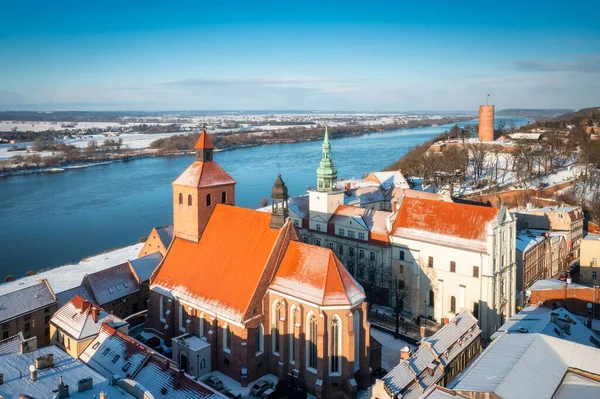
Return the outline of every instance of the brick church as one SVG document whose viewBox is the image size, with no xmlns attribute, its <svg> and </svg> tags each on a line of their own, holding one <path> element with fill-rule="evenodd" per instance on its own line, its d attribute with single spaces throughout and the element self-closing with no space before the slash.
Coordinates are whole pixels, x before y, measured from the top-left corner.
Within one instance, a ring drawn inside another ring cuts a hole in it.
<svg viewBox="0 0 600 399">
<path fill-rule="evenodd" d="M 347 271 L 330 249 L 299 242 L 295 228 L 288 216 L 288 192 L 282 178 L 278 175 L 272 190 L 272 211 L 267 213 L 235 206 L 235 181 L 213 159 L 213 146 L 207 133 L 203 130 L 196 145 L 196 160 L 173 182 L 174 238 L 162 262 L 151 278 L 151 289 L 146 329 L 164 338 L 166 344 L 173 347 L 173 357 L 189 374 L 200 377 L 209 370 L 217 370 L 240 382 L 244 386 L 268 373 L 276 374 L 280 379 L 291 379 L 319 398 L 339 394 L 355 396 L 357 389 L 366 389 L 369 384 L 369 325 L 366 319 L 366 306 L 364 290 Z"/>
</svg>

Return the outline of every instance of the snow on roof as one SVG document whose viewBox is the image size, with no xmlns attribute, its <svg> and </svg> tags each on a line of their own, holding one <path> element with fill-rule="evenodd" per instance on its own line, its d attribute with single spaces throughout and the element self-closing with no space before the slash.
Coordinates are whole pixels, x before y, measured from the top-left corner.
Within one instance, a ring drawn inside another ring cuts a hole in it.
<svg viewBox="0 0 600 399">
<path fill-rule="evenodd" d="M 288 204 L 288 208 L 301 218 L 304 219 L 309 219 L 309 198 L 308 194 L 303 196 L 300 196 L 289 199 Z"/>
<path fill-rule="evenodd" d="M 100 254 L 84 259 L 76 264 L 62 266 L 31 276 L 25 277 L 9 283 L 0 284 L 0 295 L 34 285 L 39 283 L 40 279 L 46 279 L 49 283 L 52 289 L 55 294 L 80 286 L 85 275 L 117 265 L 132 259 L 136 259 L 144 244 L 140 243 L 130 246 Z"/>
<path fill-rule="evenodd" d="M 542 242 L 546 239 L 544 237 L 532 233 L 528 234 L 523 231 L 518 231 L 516 237 L 516 249 L 522 252 L 526 252 L 532 248 L 537 244 Z"/>
<path fill-rule="evenodd" d="M 8 321 L 22 315 L 30 313 L 38 309 L 45 308 L 57 303 L 56 299 L 48 286 L 47 282 L 39 282 L 38 284 L 7 293 L 0 296 L 0 323 Z"/>
<path fill-rule="evenodd" d="M 172 339 L 179 342 L 184 346 L 195 352 L 197 352 L 202 349 L 211 346 L 206 340 L 195 335 L 191 335 L 186 333 Z"/>
<path fill-rule="evenodd" d="M 452 202 L 451 198 L 447 196 L 437 193 L 433 193 L 420 190 L 416 190 L 408 188 L 393 188 L 386 193 L 386 200 L 391 201 L 395 201 L 399 200 L 402 196 L 416 198 L 421 198 L 433 200 L 447 201 Z"/>
<path fill-rule="evenodd" d="M 600 398 L 600 382 L 593 380 L 572 372 L 568 372 L 560 386 L 552 398 L 553 399 L 591 398 Z"/>
<path fill-rule="evenodd" d="M 211 161 L 203 162 L 195 161 L 171 184 L 176 185 L 194 187 L 206 187 L 223 185 L 228 184 L 234 184 L 237 182 L 232 178 L 215 162 Z"/>
<path fill-rule="evenodd" d="M 509 334 L 505 333 L 489 345 L 486 349 L 452 385 L 454 390 L 460 392 L 488 392 L 493 393 L 505 399 L 520 398 L 551 398 L 556 391 L 563 382 L 564 375 L 571 369 L 576 369 L 596 375 L 600 375 L 600 349 L 592 348 L 588 346 L 543 334 Z"/>
<path fill-rule="evenodd" d="M 172 365 L 165 370 L 162 369 L 164 362 L 156 356 L 152 356 L 149 360 L 136 375 L 135 380 L 147 389 L 157 398 L 166 396 L 175 399 L 211 399 L 224 398 L 223 395 L 203 384 L 195 381 L 181 370 L 176 369 Z"/>
<path fill-rule="evenodd" d="M 457 396 L 451 391 L 445 388 L 436 385 L 429 388 L 426 391 L 420 399 L 455 399 Z"/>
<path fill-rule="evenodd" d="M 162 259 L 163 258 L 160 252 L 154 252 L 156 253 L 149 254 L 143 257 L 129 261 L 130 264 L 138 278 L 140 282 L 144 282 L 149 280 L 151 275 L 157 267 Z M 168 248 L 169 242 L 165 248 Z"/>
<path fill-rule="evenodd" d="M 80 297 L 91 302 L 95 302 L 95 300 L 85 285 L 81 285 L 65 291 L 64 291 L 55 295 L 58 303 L 58 306 L 61 307 L 67 303 L 76 296 Z"/>
<path fill-rule="evenodd" d="M 542 134 L 538 133 L 514 133 L 508 135 L 511 139 L 516 140 L 538 140 Z"/>
<path fill-rule="evenodd" d="M 58 310 L 52 317 L 50 321 L 61 330 L 78 340 L 88 338 L 98 334 L 103 323 L 108 323 L 115 329 L 128 323 L 118 317 L 107 312 L 103 309 L 79 296 L 76 296 Z"/>
<path fill-rule="evenodd" d="M 156 230 L 161 241 L 164 247 L 164 248 L 168 248 L 171 243 L 173 239 L 174 233 L 174 225 L 172 224 L 156 227 Z"/>
<path fill-rule="evenodd" d="M 539 333 L 594 347 L 600 347 L 600 337 L 587 327 L 573 314 L 563 308 L 559 308 L 554 310 L 535 306 L 529 306 L 522 309 L 520 313 L 514 315 L 492 335 L 492 340 L 501 335 L 505 332 L 510 334 Z M 552 314 L 556 314 L 557 319 L 556 323 L 552 321 Z"/>
<path fill-rule="evenodd" d="M 342 305 L 353 306 L 365 300 L 364 290 L 351 276 L 330 249 L 320 247 L 298 242 L 291 241 L 288 246 L 282 261 L 270 286 L 274 290 L 304 299 L 320 306 L 329 306 Z"/>
<path fill-rule="evenodd" d="M 403 398 L 415 395 L 419 397 L 424 390 L 436 384 L 443 375 L 443 370 L 437 365 L 446 366 L 480 335 L 481 331 L 474 316 L 468 311 L 463 311 L 451 321 L 432 336 L 422 340 L 419 348 L 409 359 L 402 361 L 392 370 L 382 378 L 383 382 L 392 393 L 397 396 L 401 394 Z M 433 371 L 433 376 L 428 372 L 422 373 L 428 368 Z"/>
<path fill-rule="evenodd" d="M 591 287 L 579 284 L 573 283 L 569 284 L 563 281 L 555 279 L 547 279 L 545 280 L 539 280 L 535 282 L 532 286 L 528 288 L 528 291 L 543 290 L 556 290 L 558 289 L 563 290 L 566 284 L 568 289 L 580 288 L 583 289 L 591 289 Z"/>
<path fill-rule="evenodd" d="M 56 346 L 48 346 L 29 353 L 21 353 L 0 357 L 0 369 L 4 375 L 4 384 L 0 386 L 0 395 L 6 398 L 18 398 L 22 395 L 35 398 L 54 398 L 52 391 L 58 389 L 59 376 L 62 376 L 64 384 L 70 387 L 69 393 L 71 398 L 84 398 L 99 397 L 101 392 L 107 393 L 109 398 L 134 398 L 118 387 L 109 384 L 108 378 L 98 373 L 79 360 L 69 355 Z M 29 380 L 29 367 L 34 364 L 37 357 L 53 354 L 54 367 L 37 370 L 37 379 L 34 383 Z M 78 381 L 89 377 L 93 379 L 93 389 L 82 392 L 77 392 Z"/>
<path fill-rule="evenodd" d="M 393 187 L 400 188 L 410 188 L 410 186 L 400 171 L 385 171 L 381 172 L 373 172 L 367 176 L 366 180 L 373 180 L 378 181 L 381 186 L 385 189 L 388 190 Z"/>
<path fill-rule="evenodd" d="M 588 233 L 584 235 L 583 240 L 587 240 L 594 241 L 600 240 L 600 235 L 598 234 L 592 234 Z"/>
<path fill-rule="evenodd" d="M 229 205 L 217 204 L 209 219 L 200 241 L 196 243 L 176 237 L 165 257 L 152 282 L 152 289 L 161 289 L 183 299 L 199 305 L 231 320 L 240 322 L 251 301 L 260 282 L 264 277 L 265 269 L 273 254 L 275 246 L 284 239 L 282 232 L 289 228 L 293 229 L 289 223 L 281 229 L 270 229 L 271 214 Z"/>
<path fill-rule="evenodd" d="M 118 375 L 129 378 L 142 364 L 151 354 L 152 350 L 130 337 L 105 324 L 102 324 L 98 335 L 88 346 L 80 356 L 80 359 L 95 370 L 108 378 L 114 375 Z"/>
<path fill-rule="evenodd" d="M 352 190 L 353 196 L 359 199 L 361 205 L 365 205 L 376 202 L 381 202 L 385 201 L 385 196 L 381 189 L 377 187 L 363 187 Z"/>
<path fill-rule="evenodd" d="M 124 297 L 133 293 L 139 291 L 139 285 L 128 263 L 115 266 L 87 275 L 87 278 L 93 295 L 99 305 L 102 305 L 120 298 Z"/>
<path fill-rule="evenodd" d="M 23 340 L 22 332 L 13 336 L 0 341 L 0 357 L 12 354 L 21 353 L 21 343 Z"/>
<path fill-rule="evenodd" d="M 371 232 L 378 234 L 387 235 L 386 225 L 388 216 L 390 216 L 390 212 L 375 210 L 343 205 L 339 205 L 331 218 L 329 223 L 334 224 L 342 221 L 349 217 Z"/>
</svg>

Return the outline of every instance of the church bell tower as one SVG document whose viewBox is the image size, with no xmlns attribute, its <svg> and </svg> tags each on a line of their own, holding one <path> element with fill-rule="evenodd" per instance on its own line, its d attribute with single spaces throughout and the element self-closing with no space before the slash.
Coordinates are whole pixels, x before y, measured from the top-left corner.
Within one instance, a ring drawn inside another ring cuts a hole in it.
<svg viewBox="0 0 600 399">
<path fill-rule="evenodd" d="M 218 204 L 235 205 L 235 187 L 236 181 L 223 170 L 213 159 L 214 147 L 207 132 L 203 129 L 194 148 L 196 153 L 194 162 L 172 183 L 173 193 L 174 233 L 176 237 L 198 242 L 206 225 L 214 207 Z"/>
<path fill-rule="evenodd" d="M 282 228 L 286 220 L 289 216 L 288 203 L 288 190 L 284 182 L 281 177 L 279 173 L 272 189 L 271 197 L 272 201 L 272 213 L 270 227 L 273 228 Z"/>
</svg>

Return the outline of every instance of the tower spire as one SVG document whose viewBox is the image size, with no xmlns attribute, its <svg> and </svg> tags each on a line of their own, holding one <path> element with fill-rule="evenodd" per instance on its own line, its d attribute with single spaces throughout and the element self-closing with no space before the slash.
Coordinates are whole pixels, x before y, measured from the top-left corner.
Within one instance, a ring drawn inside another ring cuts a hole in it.
<svg viewBox="0 0 600 399">
<path fill-rule="evenodd" d="M 332 160 L 331 147 L 327 124 L 325 126 L 325 134 L 322 146 L 322 157 L 319 166 L 316 171 L 317 173 L 317 191 L 331 191 L 335 189 L 335 184 L 337 180 L 337 170 L 334 165 Z"/>
<path fill-rule="evenodd" d="M 196 152 L 196 160 L 202 162 L 213 161 L 213 153 L 214 147 L 211 140 L 208 134 L 205 129 L 203 129 L 196 144 L 194 148 Z"/>
</svg>

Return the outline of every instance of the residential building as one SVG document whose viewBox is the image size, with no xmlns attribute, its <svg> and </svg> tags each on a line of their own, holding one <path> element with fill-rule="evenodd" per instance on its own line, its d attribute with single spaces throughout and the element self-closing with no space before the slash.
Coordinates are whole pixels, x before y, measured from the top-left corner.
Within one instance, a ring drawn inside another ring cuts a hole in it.
<svg viewBox="0 0 600 399">
<path fill-rule="evenodd" d="M 535 333 L 527 334 L 509 334 L 505 333 L 490 344 L 485 350 L 459 378 L 449 386 L 462 398 L 501 398 L 506 399 L 537 398 L 543 399 L 594 398 L 600 396 L 600 349 L 544 334 Z"/>
<path fill-rule="evenodd" d="M 592 322 L 591 318 L 600 318 L 600 286 L 590 286 L 555 280 L 539 280 L 528 289 L 530 304 L 552 308 L 556 308 L 563 307 L 571 312 L 584 315 L 589 317 L 588 328 Z"/>
<path fill-rule="evenodd" d="M 135 397 L 154 398 L 165 397 L 177 399 L 211 399 L 224 398 L 226 397 L 202 383 L 196 381 L 183 370 L 179 369 L 173 361 L 156 353 L 152 350 L 124 333 L 113 328 L 107 324 L 102 324 L 99 334 L 87 347 L 79 358 L 83 362 L 105 378 L 117 378 L 116 384 L 131 393 L 137 393 L 141 391 L 142 395 L 135 395 Z"/>
<path fill-rule="evenodd" d="M 77 296 L 57 310 L 50 320 L 50 334 L 52 344 L 57 346 L 64 350 L 73 357 L 77 358 L 98 334 L 100 330 L 101 325 L 105 323 L 118 330 L 127 333 L 128 331 L 128 323 L 121 319 L 107 312 L 100 307 L 81 297 Z"/>
<path fill-rule="evenodd" d="M 579 258 L 580 247 L 583 234 L 583 228 L 584 216 L 581 207 L 577 206 L 549 206 L 541 208 L 534 208 L 529 202 L 526 208 L 516 208 L 510 211 L 516 215 L 519 230 L 532 229 L 537 229 L 551 231 L 564 231 L 568 235 L 566 236 L 568 251 L 571 259 Z"/>
<path fill-rule="evenodd" d="M 600 285 L 600 235 L 596 234 L 586 234 L 583 238 L 581 245 L 579 282 L 595 285 Z"/>
<path fill-rule="evenodd" d="M 37 337 L 34 336 L 30 338 L 26 339 L 21 331 L 19 333 L 11 337 L 5 338 L 7 339 L 0 340 L 0 357 L 18 353 L 25 353 L 37 350 Z"/>
<path fill-rule="evenodd" d="M 421 340 L 419 347 L 413 355 L 405 349 L 401 354 L 401 359 L 399 364 L 381 379 L 377 379 L 371 393 L 371 398 L 383 399 L 408 398 L 418 398 L 425 394 L 431 387 L 440 386 L 445 386 L 466 368 L 481 352 L 480 335 L 481 331 L 478 326 L 477 321 L 470 311 L 464 311 L 459 314 L 432 336 Z"/>
<path fill-rule="evenodd" d="M 150 254 L 158 252 L 164 257 L 172 241 L 173 237 L 173 224 L 163 225 L 165 226 L 154 227 L 146 239 L 142 248 L 139 254 L 139 257 L 143 257 Z"/>
<path fill-rule="evenodd" d="M 57 309 L 57 300 L 50 286 L 46 280 L 41 280 L 36 284 L 12 291 L 0 295 L 0 339 L 3 340 L 22 332 L 25 339 L 32 337 L 36 337 L 38 346 L 45 346 L 50 344 L 50 327 L 49 323 L 51 317 Z"/>
<path fill-rule="evenodd" d="M 492 335 L 492 339 L 496 339 L 506 333 L 513 334 L 539 333 L 563 339 L 596 348 L 600 348 L 600 337 L 589 328 L 585 324 L 578 316 L 563 308 L 554 309 L 535 306 L 527 306 L 518 313 L 514 315 Z"/>
<path fill-rule="evenodd" d="M 162 338 L 169 347 L 174 339 L 188 333 L 187 339 L 177 343 L 180 357 L 176 361 L 196 376 L 198 370 L 191 370 L 190 351 L 194 352 L 190 335 L 203 339 L 210 345 L 210 366 L 245 385 L 270 372 L 282 380 L 294 376 L 301 385 L 319 398 L 342 392 L 353 395 L 369 385 L 369 325 L 366 319 L 365 291 L 352 277 L 330 249 L 299 242 L 289 214 L 287 187 L 279 175 L 272 190 L 271 214 L 233 206 L 235 183 L 213 160 L 213 147 L 206 132 L 202 132 L 196 147 L 196 160 L 174 183 L 174 239 L 162 262 L 151 278 L 151 294 L 146 329 Z M 322 186 L 332 188 L 334 181 L 331 163 L 324 162 L 320 175 Z M 321 203 L 326 213 L 333 205 L 335 195 Z"/>
<path fill-rule="evenodd" d="M 500 209 L 418 198 L 405 197 L 401 200 L 391 232 L 391 258 L 393 274 L 397 276 L 397 295 L 403 308 L 411 313 L 440 322 L 446 318 L 452 318 L 465 309 L 472 311 L 479 321 L 483 338 L 487 338 L 513 314 L 515 310 L 517 268 L 515 262 L 515 222 L 505 207 Z"/>
</svg>

